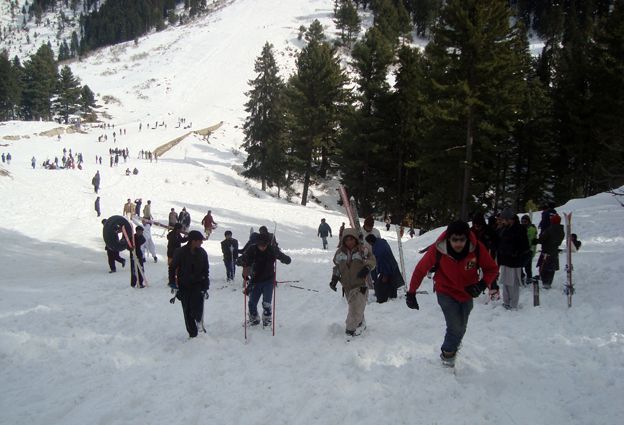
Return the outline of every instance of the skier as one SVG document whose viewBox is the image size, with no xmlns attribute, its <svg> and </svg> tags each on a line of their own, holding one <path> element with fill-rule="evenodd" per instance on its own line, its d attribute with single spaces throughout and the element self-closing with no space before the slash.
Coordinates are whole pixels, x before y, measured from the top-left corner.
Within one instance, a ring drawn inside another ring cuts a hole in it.
<svg viewBox="0 0 624 425">
<path fill-rule="evenodd" d="M 144 288 L 144 267 L 145 259 L 143 255 L 143 246 L 146 240 L 143 234 L 143 230 L 144 230 L 142 226 L 137 226 L 135 231 L 134 240 L 134 252 L 135 256 L 131 256 L 131 287 L 135 287 L 137 283 L 137 279 L 140 288 Z M 135 261 L 138 262 L 135 267 Z M 141 270 L 136 270 L 135 274 L 135 268 Z"/>
<path fill-rule="evenodd" d="M 170 265 L 174 255 L 176 249 L 180 248 L 181 244 L 188 241 L 188 238 L 181 235 L 182 223 L 175 223 L 171 232 L 167 236 L 168 243 L 167 245 L 167 249 L 168 265 Z"/>
<path fill-rule="evenodd" d="M 523 276 L 525 284 L 528 285 L 530 284 L 532 277 L 532 262 L 535 255 L 537 246 L 534 242 L 537 238 L 537 230 L 536 226 L 531 223 L 530 216 L 525 214 L 521 218 L 521 224 L 527 233 L 527 235 L 529 246 L 529 251 L 525 259 L 525 262 L 523 268 Z"/>
<path fill-rule="evenodd" d="M 210 284 L 209 275 L 209 265 L 207 253 L 201 246 L 204 239 L 200 232 L 193 230 L 188 234 L 188 243 L 183 247 L 176 250 L 169 266 L 169 286 L 178 290 L 176 296 L 181 302 L 186 328 L 190 338 L 196 337 L 200 329 L 204 331 L 203 322 L 204 301 L 209 298 L 208 292 Z"/>
<path fill-rule="evenodd" d="M 235 263 L 238 257 L 238 241 L 232 237 L 232 232 L 228 229 L 224 234 L 225 239 L 221 243 L 221 248 L 223 256 L 223 259 L 226 270 L 227 282 L 233 281 L 235 276 L 235 269 L 236 265 Z"/>
<path fill-rule="evenodd" d="M 327 249 L 327 236 L 333 237 L 331 227 L 326 223 L 326 219 L 322 218 L 320 224 L 318 228 L 317 235 L 319 237 L 321 237 L 323 244 L 323 249 Z"/>
<path fill-rule="evenodd" d="M 123 214 L 130 222 L 135 212 L 135 205 L 132 203 L 130 198 L 128 198 L 126 204 L 124 204 L 123 210 Z"/>
<path fill-rule="evenodd" d="M 457 353 L 466 330 L 469 316 L 473 306 L 473 299 L 479 296 L 488 286 L 492 297 L 498 290 L 498 286 L 494 282 L 498 269 L 496 262 L 492 259 L 484 245 L 471 233 L 468 224 L 462 221 L 456 221 L 449 224 L 446 231 L 442 233 L 435 243 L 428 248 L 426 253 L 417 264 L 411 278 L 409 289 L 406 296 L 406 303 L 409 308 L 418 310 L 419 306 L 416 297 L 416 291 L 429 271 L 435 266 L 434 289 L 437 295 L 437 299 L 445 318 L 446 324 L 446 333 L 441 349 L 440 358 L 445 365 L 453 366 Z M 479 268 L 484 276 L 479 281 Z"/>
<path fill-rule="evenodd" d="M 152 220 L 153 218 L 151 212 L 151 200 L 148 200 L 146 204 L 143 209 L 143 218 L 145 218 L 147 220 Z"/>
<path fill-rule="evenodd" d="M 217 224 L 216 221 L 215 223 L 211 214 L 211 210 L 208 210 L 207 214 L 204 217 L 201 222 L 204 228 L 206 239 L 208 239 L 213 230 L 216 228 Z"/>
<path fill-rule="evenodd" d="M 271 244 L 271 237 L 269 233 L 259 233 L 257 243 L 249 247 L 238 260 L 237 264 L 243 266 L 243 274 L 247 283 L 245 290 L 249 298 L 248 304 L 249 312 L 249 324 L 252 326 L 258 325 L 261 321 L 258 315 L 257 304 L 262 296 L 262 301 L 263 315 L 262 320 L 263 326 L 267 326 L 271 324 L 272 318 L 272 303 L 273 288 L 275 281 L 275 261 L 278 260 L 287 265 L 291 263 L 291 258 L 283 253 L 277 246 Z"/>
<path fill-rule="evenodd" d="M 550 217 L 550 224 L 543 233 L 534 243 L 541 243 L 541 253 L 537 263 L 541 281 L 545 290 L 551 288 L 555 273 L 559 268 L 559 246 L 564 241 L 565 234 L 560 215 L 554 215 Z"/>
<path fill-rule="evenodd" d="M 99 190 L 100 184 L 100 177 L 99 170 L 98 170 L 92 179 L 92 184 L 94 187 L 94 192 L 97 194 Z"/>
<path fill-rule="evenodd" d="M 172 228 L 173 228 L 176 223 L 178 222 L 177 217 L 178 217 L 176 213 L 174 208 L 171 208 L 168 218 L 168 226 Z"/>
<path fill-rule="evenodd" d="M 95 210 L 97 214 L 97 217 L 100 217 L 101 213 L 100 208 L 100 197 L 98 196 L 95 201 L 94 206 Z"/>
<path fill-rule="evenodd" d="M 339 280 L 348 303 L 348 311 L 346 321 L 346 337 L 350 338 L 361 334 L 366 327 L 364 313 L 367 300 L 367 286 L 366 279 L 371 270 L 376 266 L 375 257 L 366 250 L 360 242 L 357 230 L 347 227 L 343 232 L 341 243 L 333 258 L 334 268 L 329 286 L 335 292 Z"/>
<path fill-rule="evenodd" d="M 378 303 L 383 303 L 390 299 L 397 299 L 397 289 L 405 284 L 404 280 L 396 260 L 390 247 L 386 240 L 382 238 L 376 238 L 373 234 L 369 234 L 365 239 L 372 247 L 372 252 L 376 261 L 377 278 L 374 283 L 375 294 Z"/>
</svg>

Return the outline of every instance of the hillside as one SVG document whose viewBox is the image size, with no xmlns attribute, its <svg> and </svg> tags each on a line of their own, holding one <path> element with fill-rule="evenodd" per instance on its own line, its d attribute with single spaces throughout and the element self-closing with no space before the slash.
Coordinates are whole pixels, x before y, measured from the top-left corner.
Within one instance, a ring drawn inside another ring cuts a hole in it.
<svg viewBox="0 0 624 425">
<path fill-rule="evenodd" d="M 313 190 L 324 202 L 305 207 L 261 192 L 258 184 L 240 178 L 244 93 L 253 74 L 253 61 L 267 40 L 275 45 L 282 70 L 291 70 L 299 26 L 315 19 L 331 24 L 332 1 L 240 0 L 191 26 L 167 30 L 132 43 L 101 50 L 71 69 L 109 102 L 101 108 L 114 128 L 87 127 L 73 134 L 53 122 L 0 122 L 0 152 L 11 152 L 10 177 L 0 177 L 0 236 L 4 244 L 0 254 L 0 381 L 0 424 L 163 424 L 182 423 L 265 424 L 558 424 L 614 424 L 624 413 L 620 400 L 624 390 L 624 324 L 622 272 L 624 210 L 609 193 L 569 202 L 556 209 L 574 214 L 575 229 L 584 245 L 574 259 L 577 290 L 571 310 L 561 292 L 566 276 L 558 271 L 552 291 L 542 293 L 542 306 L 532 307 L 530 290 L 522 289 L 520 310 L 508 312 L 498 303 L 477 299 L 455 372 L 441 367 L 437 358 L 445 324 L 428 279 L 421 287 L 431 293 L 418 296 L 420 311 L 407 310 L 403 299 L 366 306 L 367 334 L 346 344 L 344 337 L 345 301 L 328 288 L 333 250 L 323 251 L 315 230 L 324 216 L 335 232 L 345 219 L 332 194 L 333 180 Z M 102 176 L 101 197 L 103 217 L 121 213 L 126 198 L 151 200 L 155 217 L 164 221 L 170 208 L 190 210 L 194 229 L 209 208 L 220 227 L 204 245 L 210 260 L 211 289 L 205 312 L 207 334 L 188 340 L 179 304 L 170 305 L 166 278 L 165 237 L 154 229 L 159 262 L 145 264 L 150 287 L 132 290 L 126 268 L 109 275 L 99 220 L 92 208 L 95 197 L 90 181 L 97 169 Z M 235 284 L 226 284 L 219 242 L 227 228 L 244 244 L 251 227 L 274 227 L 280 245 L 294 262 L 277 266 L 277 281 L 299 281 L 278 285 L 276 296 L 276 335 L 254 328 L 244 343 L 240 269 Z M 156 162 L 136 158 L 140 150 L 151 150 L 190 131 L 222 122 L 223 126 L 207 139 L 191 134 Z M 49 170 L 30 167 L 31 156 L 38 162 L 63 156 L 63 147 L 85 155 L 84 170 Z M 440 228 L 415 239 L 403 238 L 408 279 L 419 257 L 418 251 L 439 236 Z M 129 147 L 130 158 L 116 167 L 108 167 L 109 149 Z M 382 235 L 396 248 L 396 233 L 382 230 Z M 124 169 L 137 167 L 139 175 L 125 176 Z M 103 165 L 95 165 L 95 156 L 103 156 Z"/>
</svg>

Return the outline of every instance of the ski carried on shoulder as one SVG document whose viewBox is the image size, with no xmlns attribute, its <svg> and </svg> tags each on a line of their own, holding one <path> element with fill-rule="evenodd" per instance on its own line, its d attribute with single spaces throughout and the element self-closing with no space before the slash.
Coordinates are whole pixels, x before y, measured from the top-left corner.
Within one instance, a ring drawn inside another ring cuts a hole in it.
<svg viewBox="0 0 624 425">
<path fill-rule="evenodd" d="M 397 240 L 399 255 L 401 273 L 403 278 L 403 282 L 407 282 L 406 278 L 404 257 L 402 241 L 402 226 L 396 225 L 395 224 L 395 228 L 397 235 Z M 407 285 L 404 285 L 404 291 L 408 290 L 407 289 Z"/>
<path fill-rule="evenodd" d="M 574 289 L 572 271 L 573 273 L 572 254 L 572 236 L 571 238 L 572 231 L 571 227 L 572 213 L 564 213 L 565 222 L 566 240 L 566 283 L 564 292 L 567 296 L 568 304 L 569 309 L 572 305 L 572 297 L 574 293 Z"/>
</svg>

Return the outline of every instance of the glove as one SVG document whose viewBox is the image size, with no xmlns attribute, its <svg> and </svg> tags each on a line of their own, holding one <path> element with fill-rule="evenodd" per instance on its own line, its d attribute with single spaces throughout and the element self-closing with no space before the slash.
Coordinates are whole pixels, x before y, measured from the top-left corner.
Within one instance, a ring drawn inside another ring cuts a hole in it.
<svg viewBox="0 0 624 425">
<path fill-rule="evenodd" d="M 236 265 L 240 267 L 243 266 L 243 257 L 238 257 L 235 262 Z M 241 253 L 240 251 L 239 253 Z"/>
<path fill-rule="evenodd" d="M 492 299 L 494 299 L 498 297 L 499 295 L 499 287 L 496 281 L 492 283 L 488 292 L 489 297 Z"/>
<path fill-rule="evenodd" d="M 205 291 L 202 291 L 202 294 L 205 300 L 208 300 L 209 298 L 209 294 L 207 290 L 203 290 Z"/>
<path fill-rule="evenodd" d="M 368 288 L 366 287 L 360 287 L 360 291 L 362 294 L 366 294 L 366 292 Z"/>
<path fill-rule="evenodd" d="M 337 291 L 337 287 L 338 277 L 334 275 L 333 275 L 331 280 L 329 284 L 330 288 L 335 292 Z"/>
<path fill-rule="evenodd" d="M 406 304 L 408 308 L 413 309 L 419 310 L 419 306 L 417 301 L 416 299 L 416 295 L 417 294 L 408 292 L 406 295 Z"/>
<path fill-rule="evenodd" d="M 364 266 L 357 274 L 356 277 L 361 279 L 366 278 L 367 275 L 369 274 L 370 270 L 368 266 Z"/>
<path fill-rule="evenodd" d="M 254 286 L 253 285 L 248 283 L 243 290 L 243 293 L 246 295 L 250 295 L 253 290 Z"/>
<path fill-rule="evenodd" d="M 482 280 L 477 283 L 472 285 L 467 286 L 464 288 L 466 292 L 474 298 L 476 298 L 485 290 L 487 286 L 485 282 Z"/>
<path fill-rule="evenodd" d="M 287 265 L 291 263 L 291 261 L 292 261 L 290 257 L 286 255 L 285 254 L 281 260 L 282 263 Z"/>
</svg>

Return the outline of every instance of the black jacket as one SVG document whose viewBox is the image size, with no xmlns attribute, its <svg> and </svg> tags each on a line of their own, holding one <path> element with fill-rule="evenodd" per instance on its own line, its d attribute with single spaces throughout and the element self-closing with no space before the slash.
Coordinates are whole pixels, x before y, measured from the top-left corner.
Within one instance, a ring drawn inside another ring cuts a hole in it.
<svg viewBox="0 0 624 425">
<path fill-rule="evenodd" d="M 145 261 L 141 247 L 146 241 L 145 237 L 143 235 L 135 234 L 134 238 L 135 248 L 135 253 L 137 257 L 141 263 L 144 263 Z"/>
<path fill-rule="evenodd" d="M 285 264 L 290 264 L 291 258 L 281 252 L 279 248 L 275 246 L 268 246 L 265 251 L 260 250 L 256 245 L 251 245 L 245 251 L 237 263 L 245 268 L 243 272 L 251 277 L 251 282 L 261 282 L 274 279 L 275 275 L 274 270 L 274 263 L 276 259 Z"/>
<path fill-rule="evenodd" d="M 206 251 L 200 247 L 196 249 L 193 254 L 189 243 L 183 247 L 176 250 L 174 254 L 173 259 L 169 267 L 169 282 L 175 282 L 176 275 L 178 287 L 182 290 L 196 291 L 197 292 L 209 289 L 210 282 L 209 279 L 209 268 L 208 257 Z"/>
<path fill-rule="evenodd" d="M 238 241 L 233 238 L 229 238 L 231 239 L 226 239 L 221 242 L 221 248 L 223 256 L 224 261 L 236 261 L 239 252 L 238 247 Z"/>
<path fill-rule="evenodd" d="M 514 223 L 513 225 L 502 229 L 499 235 L 500 237 L 498 246 L 497 261 L 499 265 L 517 268 L 523 266 L 529 251 L 528 239 L 526 230 L 518 223 Z"/>
<path fill-rule="evenodd" d="M 168 242 L 167 247 L 167 257 L 169 258 L 173 257 L 174 253 L 176 249 L 180 248 L 182 243 L 187 242 L 188 238 L 184 237 L 180 234 L 173 231 L 167 235 Z"/>
</svg>

